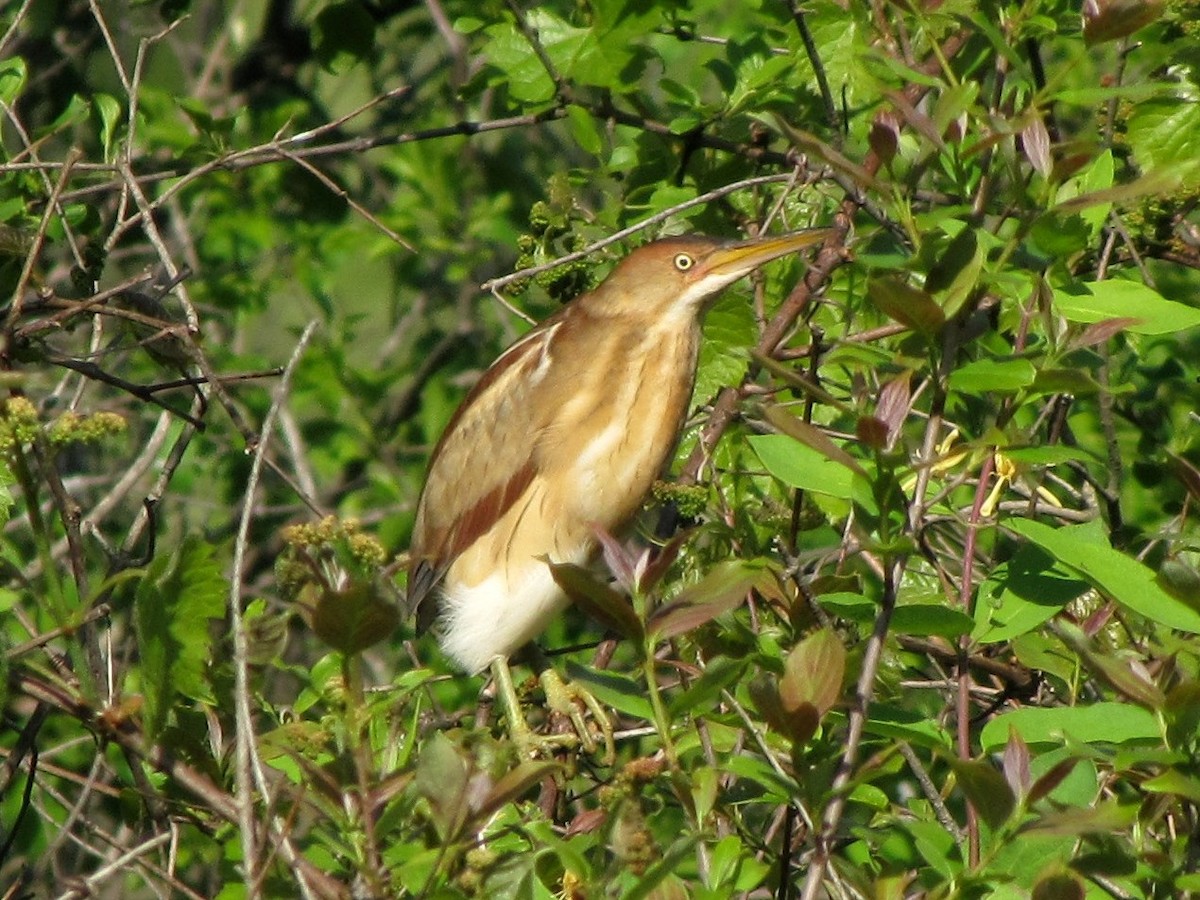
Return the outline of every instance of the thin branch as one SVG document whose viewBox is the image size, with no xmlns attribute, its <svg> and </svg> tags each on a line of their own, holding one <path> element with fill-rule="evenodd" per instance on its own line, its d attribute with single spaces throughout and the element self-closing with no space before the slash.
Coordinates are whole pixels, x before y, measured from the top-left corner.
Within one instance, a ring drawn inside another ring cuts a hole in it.
<svg viewBox="0 0 1200 900">
<path fill-rule="evenodd" d="M 284 150 L 283 155 L 319 180 L 329 191 L 342 200 L 361 217 L 393 241 L 411 252 L 416 252 L 415 247 L 357 201 L 344 189 L 315 165 L 291 152 Z"/>
<path fill-rule="evenodd" d="M 78 880 L 77 884 L 58 896 L 57 900 L 70 900 L 94 896 L 94 889 L 114 875 L 125 873 L 129 865 L 145 855 L 155 850 L 170 840 L 171 836 L 170 832 L 163 832 L 126 851 L 91 874 Z"/>
<path fill-rule="evenodd" d="M 601 239 L 578 251 L 573 252 L 550 262 L 526 268 L 513 273 L 486 281 L 480 286 L 480 290 L 494 292 L 510 284 L 542 273 L 583 258 L 639 232 L 653 225 L 666 220 L 689 208 L 707 204 L 733 193 L 763 184 L 791 182 L 795 177 L 794 173 L 750 177 L 724 186 L 675 205 Z"/>
<path fill-rule="evenodd" d="M 906 563 L 906 557 L 897 556 L 887 568 L 879 610 L 871 636 L 867 643 L 856 687 L 854 705 L 850 710 L 845 749 L 829 789 L 830 801 L 826 808 L 820 831 L 815 836 L 815 848 L 809 866 L 800 900 L 817 900 L 821 893 L 835 838 L 847 802 L 849 785 L 857 759 L 875 680 L 896 602 L 898 589 Z"/>
<path fill-rule="evenodd" d="M 21 314 L 23 299 L 28 285 L 33 275 L 33 271 L 41 256 L 41 252 L 51 218 L 58 209 L 57 201 L 61 196 L 71 173 L 74 162 L 80 158 L 82 152 L 74 147 L 69 153 L 51 193 L 36 230 L 12 296 L 4 330 L 6 334 L 11 334 L 14 325 Z"/>
<path fill-rule="evenodd" d="M 258 753 L 251 699 L 249 638 L 243 617 L 242 598 L 242 579 L 259 484 L 265 462 L 266 452 L 279 410 L 288 394 L 295 369 L 317 326 L 317 321 L 311 321 L 304 330 L 276 388 L 273 401 L 262 423 L 261 438 L 256 444 L 247 481 L 235 544 L 229 600 L 230 624 L 233 636 L 234 654 L 236 741 L 236 787 L 237 821 L 242 831 L 243 873 L 249 898 L 261 898 L 265 873 L 260 867 L 256 837 L 254 799 L 256 790 L 265 798 L 271 793 Z M 292 868 L 302 895 L 306 898 L 314 897 L 301 869 L 296 862 L 298 855 L 291 845 L 291 839 L 274 816 L 270 816 L 281 854 Z"/>
<path fill-rule="evenodd" d="M 21 6 L 15 13 L 8 29 L 0 39 L 0 58 L 6 57 L 5 49 L 26 16 L 34 0 L 24 0 Z"/>
<path fill-rule="evenodd" d="M 825 112 L 826 120 L 831 132 L 838 133 L 840 129 L 840 118 L 829 85 L 827 76 L 815 42 L 807 24 L 804 12 L 798 0 L 788 0 L 790 11 L 805 48 L 805 52 L 814 71 Z"/>
</svg>

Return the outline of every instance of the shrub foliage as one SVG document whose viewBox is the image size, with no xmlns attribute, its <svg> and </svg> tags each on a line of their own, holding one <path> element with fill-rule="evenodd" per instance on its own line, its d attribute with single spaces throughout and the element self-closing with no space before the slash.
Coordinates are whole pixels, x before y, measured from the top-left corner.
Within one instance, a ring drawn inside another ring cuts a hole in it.
<svg viewBox="0 0 1200 900">
<path fill-rule="evenodd" d="M 1 559 L 0 895 L 50 897 L 1177 897 L 1200 889 L 1200 428 L 1200 35 L 1194 0 L 839 2 L 481 2 L 24 0 L 0 10 L 0 555 Z M 637 529 L 608 541 L 596 568 L 558 571 L 579 602 L 543 638 L 554 671 L 591 691 L 616 730 L 611 756 L 592 713 L 580 742 L 520 665 L 516 684 L 533 727 L 563 735 L 559 752 L 525 758 L 487 698 L 402 617 L 402 558 L 428 453 L 471 381 L 526 325 L 597 282 L 620 253 L 658 234 L 692 231 L 735 237 L 818 225 L 836 233 L 806 258 L 780 261 L 727 292 L 709 314 L 690 424 Z"/>
</svg>

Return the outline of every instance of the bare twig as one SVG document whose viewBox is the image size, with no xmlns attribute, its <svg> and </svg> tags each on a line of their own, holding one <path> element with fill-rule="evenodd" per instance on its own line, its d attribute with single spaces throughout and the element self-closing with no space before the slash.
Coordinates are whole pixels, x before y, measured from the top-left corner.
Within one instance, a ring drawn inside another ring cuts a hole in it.
<svg viewBox="0 0 1200 900">
<path fill-rule="evenodd" d="M 793 173 L 752 177 L 726 185 L 675 205 L 616 232 L 581 249 L 550 262 L 526 268 L 513 273 L 486 281 L 480 286 L 480 290 L 494 292 L 514 282 L 534 276 L 585 257 L 695 206 L 704 205 L 741 190 L 764 184 L 791 182 L 796 177 Z"/>
<path fill-rule="evenodd" d="M 74 148 L 69 154 L 60 172 L 33 238 L 32 245 L 26 255 L 24 263 L 11 299 L 4 330 L 6 334 L 11 334 L 14 325 L 22 311 L 22 303 L 26 290 L 40 257 L 47 230 L 51 219 L 58 207 L 57 203 L 70 177 L 74 162 L 78 160 L 82 152 Z"/>
<path fill-rule="evenodd" d="M 294 371 L 317 326 L 314 320 L 306 326 L 276 388 L 274 399 L 263 421 L 261 436 L 254 449 L 236 536 L 229 601 L 230 621 L 234 650 L 236 742 L 236 788 L 237 822 L 242 830 L 243 872 L 249 898 L 262 897 L 264 871 L 260 867 L 254 804 L 256 789 L 265 799 L 271 792 L 258 752 L 251 701 L 249 637 L 244 624 L 242 602 L 242 576 L 249 539 L 250 525 L 254 518 L 257 493 L 266 455 L 266 449 L 280 409 L 287 396 Z M 275 817 L 271 815 L 270 820 L 282 856 L 292 868 L 302 895 L 306 898 L 314 897 L 289 836 Z"/>
</svg>

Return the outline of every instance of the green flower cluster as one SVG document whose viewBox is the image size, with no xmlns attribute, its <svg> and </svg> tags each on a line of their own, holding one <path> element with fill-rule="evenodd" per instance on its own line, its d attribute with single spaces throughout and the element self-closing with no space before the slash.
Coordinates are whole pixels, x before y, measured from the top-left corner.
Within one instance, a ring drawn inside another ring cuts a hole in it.
<svg viewBox="0 0 1200 900">
<path fill-rule="evenodd" d="M 293 550 L 312 549 L 344 548 L 355 562 L 365 567 L 374 567 L 382 565 L 387 557 L 386 551 L 376 538 L 361 531 L 361 524 L 355 519 L 340 519 L 335 516 L 327 516 L 318 522 L 299 524 L 285 527 L 282 532 L 283 541 Z"/>
<path fill-rule="evenodd" d="M 516 264 L 518 270 L 541 265 L 567 254 L 582 250 L 588 242 L 585 236 L 574 230 L 575 222 L 572 215 L 576 207 L 568 187 L 560 183 L 551 183 L 550 200 L 534 202 L 529 214 L 530 232 L 518 238 L 519 255 Z M 509 286 L 508 293 L 515 296 L 525 292 L 532 282 L 543 288 L 549 296 L 563 304 L 595 286 L 591 264 L 586 259 L 578 259 L 537 274 L 531 279 L 522 279 Z"/>
<path fill-rule="evenodd" d="M 69 412 L 62 415 L 47 427 L 47 437 L 52 445 L 61 446 L 71 443 L 94 443 L 108 437 L 123 433 L 127 424 L 124 418 L 116 413 L 106 412 L 99 412 L 83 415 Z"/>
<path fill-rule="evenodd" d="M 100 412 L 85 414 L 67 411 L 43 429 L 50 444 L 55 447 L 60 447 L 73 443 L 95 443 L 105 438 L 123 433 L 128 425 L 121 415 L 110 412 Z M 37 437 L 40 427 L 36 406 L 27 397 L 15 396 L 4 400 L 0 407 L 0 450 L 9 450 L 31 442 Z"/>
<path fill-rule="evenodd" d="M 36 437 L 39 425 L 36 407 L 25 397 L 15 396 L 7 399 L 0 406 L 0 450 L 6 451 L 30 442 Z"/>
<path fill-rule="evenodd" d="M 661 503 L 674 503 L 680 515 L 686 519 L 698 519 L 705 510 L 708 498 L 708 488 L 703 485 L 696 485 L 686 486 L 658 480 L 652 487 L 652 495 L 655 501 Z"/>
</svg>

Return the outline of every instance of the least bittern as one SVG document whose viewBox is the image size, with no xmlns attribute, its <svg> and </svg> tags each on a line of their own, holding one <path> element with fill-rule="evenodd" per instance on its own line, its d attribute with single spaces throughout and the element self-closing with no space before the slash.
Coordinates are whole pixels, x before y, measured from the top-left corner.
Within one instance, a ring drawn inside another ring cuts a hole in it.
<svg viewBox="0 0 1200 900">
<path fill-rule="evenodd" d="M 444 650 L 466 670 L 475 673 L 533 640 L 568 602 L 545 561 L 586 564 L 597 551 L 596 528 L 612 531 L 625 524 L 636 512 L 673 451 L 688 410 L 696 370 L 703 312 L 722 289 L 767 262 L 823 240 L 831 231 L 823 229 L 730 244 L 700 236 L 666 238 L 629 253 L 596 289 L 577 298 L 512 345 L 492 364 L 459 407 L 434 450 L 417 511 L 410 552 L 409 605 L 418 611 L 418 628 L 433 627 Z M 441 583 L 433 604 L 422 602 Z"/>
</svg>

